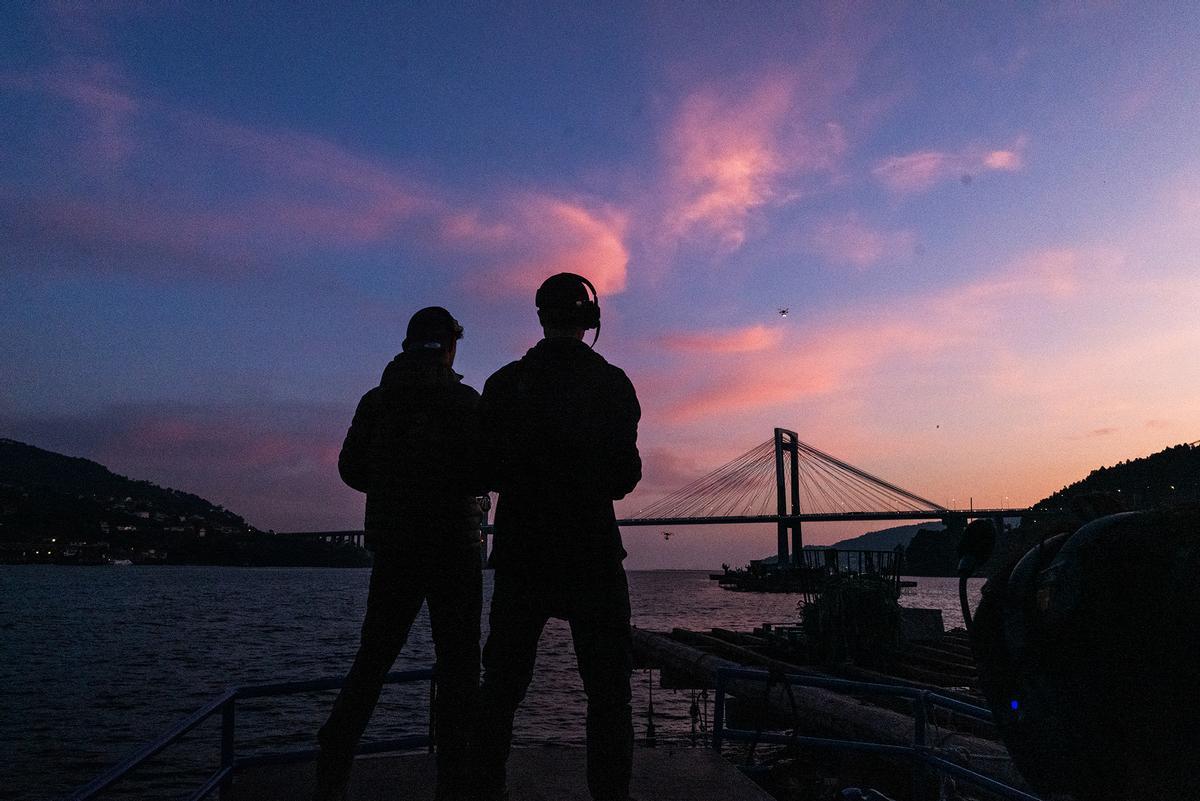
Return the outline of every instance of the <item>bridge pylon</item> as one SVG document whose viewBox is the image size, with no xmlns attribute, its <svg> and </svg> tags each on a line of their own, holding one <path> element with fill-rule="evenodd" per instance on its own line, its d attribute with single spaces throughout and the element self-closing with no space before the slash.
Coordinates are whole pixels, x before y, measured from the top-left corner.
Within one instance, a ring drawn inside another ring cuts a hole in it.
<svg viewBox="0 0 1200 801">
<path fill-rule="evenodd" d="M 777 523 L 777 564 L 782 567 L 788 564 L 799 566 L 802 562 L 803 550 L 802 523 L 795 517 L 801 514 L 799 479 L 799 440 L 796 432 L 776 427 L 774 431 L 775 471 L 777 498 L 777 514 L 781 518 Z M 791 549 L 790 560 L 788 537 L 789 529 L 791 536 Z M 785 469 L 785 454 L 787 458 L 789 469 Z M 786 517 L 794 518 L 785 522 Z"/>
</svg>

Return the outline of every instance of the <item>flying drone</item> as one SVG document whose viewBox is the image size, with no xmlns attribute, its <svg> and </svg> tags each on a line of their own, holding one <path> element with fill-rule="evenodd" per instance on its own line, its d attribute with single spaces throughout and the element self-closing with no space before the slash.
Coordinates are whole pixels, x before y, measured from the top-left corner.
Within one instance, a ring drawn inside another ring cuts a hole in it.
<svg viewBox="0 0 1200 801">
<path fill-rule="evenodd" d="M 780 317 L 787 317 L 790 311 L 790 309 L 786 307 L 782 307 L 777 310 Z"/>
<path fill-rule="evenodd" d="M 661 531 L 664 541 L 669 541 L 670 537 L 673 536 L 674 532 L 666 531 Z"/>
</svg>

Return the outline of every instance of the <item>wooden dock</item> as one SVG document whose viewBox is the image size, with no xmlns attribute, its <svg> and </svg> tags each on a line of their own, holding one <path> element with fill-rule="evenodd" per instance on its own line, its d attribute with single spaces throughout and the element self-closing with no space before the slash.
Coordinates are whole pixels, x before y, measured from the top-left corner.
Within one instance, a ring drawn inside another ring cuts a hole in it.
<svg viewBox="0 0 1200 801">
<path fill-rule="evenodd" d="M 631 797 L 640 801 L 772 801 L 771 797 L 710 748 L 663 747 L 635 749 Z M 551 745 L 514 749 L 509 764 L 509 785 L 512 801 L 590 801 L 586 785 L 584 749 L 577 747 Z M 356 760 L 347 801 L 432 801 L 435 773 L 433 757 L 423 753 L 410 755 L 361 757 Z M 248 768 L 237 775 L 231 792 L 222 797 L 236 801 L 302 801 L 312 796 L 314 775 L 314 763 Z"/>
</svg>

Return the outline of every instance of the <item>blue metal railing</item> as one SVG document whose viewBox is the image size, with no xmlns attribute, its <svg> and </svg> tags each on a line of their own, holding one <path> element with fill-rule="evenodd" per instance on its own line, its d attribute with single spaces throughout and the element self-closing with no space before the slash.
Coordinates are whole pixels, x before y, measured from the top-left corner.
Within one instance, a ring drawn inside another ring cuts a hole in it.
<svg viewBox="0 0 1200 801">
<path fill-rule="evenodd" d="M 929 707 L 943 708 L 977 720 L 994 722 L 989 710 L 929 691 L 907 687 L 792 674 L 782 674 L 759 670 L 724 668 L 718 670 L 714 705 L 713 748 L 719 752 L 724 740 L 731 740 L 789 745 L 803 744 L 842 750 L 851 750 L 892 756 L 907 760 L 919 767 L 927 767 L 965 780 L 1000 796 L 1015 801 L 1043 801 L 1041 798 L 938 756 L 926 741 L 926 733 Z M 912 746 L 863 741 L 838 739 L 731 728 L 725 726 L 725 702 L 726 686 L 730 679 L 822 688 L 842 692 L 849 692 L 906 698 L 913 702 L 914 733 Z"/>
<path fill-rule="evenodd" d="M 338 689 L 344 684 L 343 678 L 296 682 L 242 686 L 231 688 L 178 722 L 156 739 L 134 752 L 90 782 L 78 788 L 68 797 L 66 801 L 90 801 L 121 780 L 145 762 L 174 744 L 186 734 L 215 714 L 221 712 L 221 766 L 189 797 L 189 801 L 200 801 L 228 782 L 237 769 L 257 765 L 285 763 L 313 759 L 319 752 L 316 748 L 243 757 L 236 755 L 236 704 L 240 700 Z M 429 732 L 363 744 L 355 753 L 361 754 L 429 747 L 433 741 Z M 433 668 L 388 673 L 384 684 L 391 684 L 429 681 L 431 701 L 436 687 Z M 430 707 L 430 730 L 433 725 L 433 703 Z"/>
</svg>

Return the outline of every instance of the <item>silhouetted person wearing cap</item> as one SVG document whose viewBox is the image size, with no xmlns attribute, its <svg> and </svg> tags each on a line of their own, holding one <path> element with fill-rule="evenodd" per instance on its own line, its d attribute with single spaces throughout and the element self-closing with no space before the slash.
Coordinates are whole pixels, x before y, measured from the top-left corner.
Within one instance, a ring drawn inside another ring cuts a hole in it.
<svg viewBox="0 0 1200 801">
<path fill-rule="evenodd" d="M 521 359 L 500 369 L 485 383 L 481 411 L 491 488 L 498 491 L 493 557 L 495 579 L 490 616 L 490 632 L 483 654 L 484 673 L 475 754 L 480 799 L 504 799 L 514 715 L 531 680 L 539 637 L 550 616 L 568 620 L 587 700 L 587 780 L 592 797 L 600 801 L 623 801 L 628 797 L 633 745 L 630 684 L 632 657 L 628 587 L 622 564 L 625 555 L 612 506 L 641 480 L 641 463 L 636 444 L 640 407 L 630 380 L 582 341 L 586 329 L 599 329 L 599 310 L 591 284 L 577 274 L 562 273 L 545 280 L 535 298 L 545 337 Z"/>
<path fill-rule="evenodd" d="M 477 463 L 479 395 L 452 368 L 462 328 L 441 306 L 418 310 L 409 323 L 402 351 L 385 369 L 379 385 L 362 396 L 341 451 L 338 470 L 346 484 L 367 494 L 365 526 L 367 541 L 375 556 L 359 651 L 328 721 L 320 730 L 316 798 L 320 801 L 344 798 L 355 750 L 377 702 L 386 675 L 400 651 L 423 602 L 427 602 L 436 654 L 438 800 L 466 798 L 468 736 L 478 688 L 481 597 L 480 526 L 483 514 L 477 498 L 484 490 L 478 479 Z"/>
</svg>

